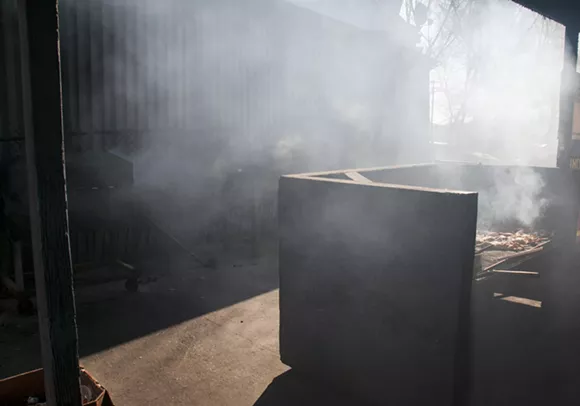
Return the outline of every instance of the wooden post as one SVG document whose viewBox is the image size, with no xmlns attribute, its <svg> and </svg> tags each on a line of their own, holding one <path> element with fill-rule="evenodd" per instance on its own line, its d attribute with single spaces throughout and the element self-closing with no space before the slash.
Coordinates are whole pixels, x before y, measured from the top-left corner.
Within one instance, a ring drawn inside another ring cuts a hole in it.
<svg viewBox="0 0 580 406">
<path fill-rule="evenodd" d="M 64 158 L 64 139 L 63 135 L 58 20 L 58 2 L 47 0 L 19 0 L 19 20 L 21 44 L 21 64 L 23 72 L 23 104 L 27 157 L 31 223 L 36 289 L 47 402 L 49 406 L 77 406 L 82 405 L 80 391 L 80 374 L 78 358 L 76 320 L 69 235 Z"/>
<path fill-rule="evenodd" d="M 579 31 L 576 27 L 566 26 L 565 31 L 564 62 L 562 71 L 560 95 L 560 112 L 559 125 L 557 166 L 566 170 L 571 168 L 571 161 L 573 145 L 572 135 L 573 129 L 573 124 L 574 106 L 577 96 L 577 87 L 576 80 L 577 76 L 578 46 Z"/>
</svg>

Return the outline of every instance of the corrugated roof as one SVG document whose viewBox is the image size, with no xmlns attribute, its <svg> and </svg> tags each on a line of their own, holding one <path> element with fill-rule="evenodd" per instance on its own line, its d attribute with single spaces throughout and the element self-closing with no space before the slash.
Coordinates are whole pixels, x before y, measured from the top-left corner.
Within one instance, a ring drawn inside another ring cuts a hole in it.
<svg viewBox="0 0 580 406">
<path fill-rule="evenodd" d="M 402 1 L 398 0 L 379 1 L 369 0 L 286 0 L 293 3 L 356 26 L 362 29 L 373 30 L 385 30 L 385 15 L 397 16 L 400 10 Z M 580 27 L 580 0 L 512 0 L 516 3 L 533 10 L 564 25 L 570 25 Z"/>
</svg>

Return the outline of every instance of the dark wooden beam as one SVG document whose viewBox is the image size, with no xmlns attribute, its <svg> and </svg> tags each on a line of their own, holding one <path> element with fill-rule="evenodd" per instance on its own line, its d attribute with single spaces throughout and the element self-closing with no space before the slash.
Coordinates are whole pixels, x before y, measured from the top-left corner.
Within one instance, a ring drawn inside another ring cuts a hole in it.
<svg viewBox="0 0 580 406">
<path fill-rule="evenodd" d="M 61 79 L 58 25 L 58 2 L 47 0 L 19 0 L 19 15 L 23 77 L 23 92 L 30 206 L 36 289 L 47 402 L 49 406 L 81 406 L 76 320 L 69 235 L 64 158 L 64 141 L 62 119 Z"/>
<path fill-rule="evenodd" d="M 580 2 L 572 0 L 515 0 L 513 1 L 546 17 L 556 21 L 563 25 L 580 27 Z"/>
</svg>

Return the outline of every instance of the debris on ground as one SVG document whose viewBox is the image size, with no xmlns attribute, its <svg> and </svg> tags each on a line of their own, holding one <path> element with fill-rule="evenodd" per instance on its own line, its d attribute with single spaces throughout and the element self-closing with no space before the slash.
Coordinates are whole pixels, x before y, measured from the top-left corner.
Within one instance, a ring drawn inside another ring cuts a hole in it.
<svg viewBox="0 0 580 406">
<path fill-rule="evenodd" d="M 476 237 L 476 251 L 490 250 L 501 251 L 510 251 L 519 252 L 532 249 L 550 241 L 551 237 L 549 234 L 542 232 L 527 232 L 523 230 L 519 230 L 515 232 L 478 231 Z"/>
<path fill-rule="evenodd" d="M 94 399 L 93 391 L 89 387 L 85 385 L 81 385 L 80 388 L 82 400 L 83 405 L 87 404 L 93 401 Z M 28 397 L 25 404 L 28 406 L 46 406 L 46 400 L 44 396 L 37 395 L 33 395 Z"/>
</svg>

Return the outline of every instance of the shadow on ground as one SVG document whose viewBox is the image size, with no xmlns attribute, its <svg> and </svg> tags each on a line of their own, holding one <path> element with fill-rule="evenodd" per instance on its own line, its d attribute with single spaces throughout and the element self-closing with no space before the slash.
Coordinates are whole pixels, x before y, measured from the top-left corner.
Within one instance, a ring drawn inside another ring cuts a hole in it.
<svg viewBox="0 0 580 406">
<path fill-rule="evenodd" d="M 125 292 L 123 281 L 77 290 L 77 316 L 80 356 L 85 357 L 134 340 L 233 305 L 278 288 L 277 268 L 268 262 L 258 264 L 247 261 L 221 265 L 218 269 L 199 268 L 175 272 L 168 276 L 162 276 L 156 282 L 143 286 L 138 293 Z M 29 370 L 40 366 L 40 352 L 36 317 L 19 320 L 11 326 L 0 326 L 0 378 Z M 165 270 L 160 269 L 158 274 L 163 275 Z"/>
<path fill-rule="evenodd" d="M 80 292 L 77 306 L 80 353 L 87 365 L 112 392 L 119 403 L 130 406 L 144 404 L 142 399 L 149 399 L 152 404 L 165 395 L 176 405 L 237 405 L 272 406 L 364 405 L 337 392 L 343 388 L 325 387 L 292 371 L 284 373 L 285 367 L 278 361 L 277 340 L 277 296 L 274 291 L 266 301 L 256 297 L 279 287 L 275 264 L 240 266 L 234 263 L 216 270 L 202 269 L 185 270 L 159 280 L 135 294 L 125 293 L 122 282 L 106 286 L 96 286 Z M 580 334 L 577 319 L 580 298 L 575 289 L 549 294 L 556 299 L 551 306 L 536 308 L 482 297 L 481 287 L 475 286 L 472 303 L 473 343 L 471 406 L 577 404 L 580 375 L 577 366 L 580 359 Z M 40 365 L 40 353 L 35 318 L 30 318 L 27 323 L 10 330 L 0 327 L 0 378 L 32 369 Z M 257 313 L 259 318 L 250 319 L 248 315 Z M 184 322 L 209 315 L 192 323 Z M 147 340 L 135 340 L 146 335 Z M 253 306 L 262 306 L 257 312 Z"/>
<path fill-rule="evenodd" d="M 314 384 L 312 380 L 297 374 L 295 371 L 291 370 L 275 378 L 256 402 L 253 406 L 321 406 L 325 405 L 344 406 L 350 406 L 354 405 L 367 406 L 367 404 L 353 398 L 347 394 L 342 394 L 335 389 L 321 385 Z"/>
<path fill-rule="evenodd" d="M 190 271 L 184 271 L 175 277 L 160 280 L 153 285 L 148 293 L 146 285 L 143 293 L 123 295 L 116 300 L 105 301 L 96 306 L 88 306 L 79 308 L 79 338 L 81 355 L 85 356 L 155 332 L 251 298 L 278 288 L 278 278 L 276 268 L 255 265 L 241 266 L 236 262 L 216 270 L 204 268 L 200 268 Z"/>
</svg>

